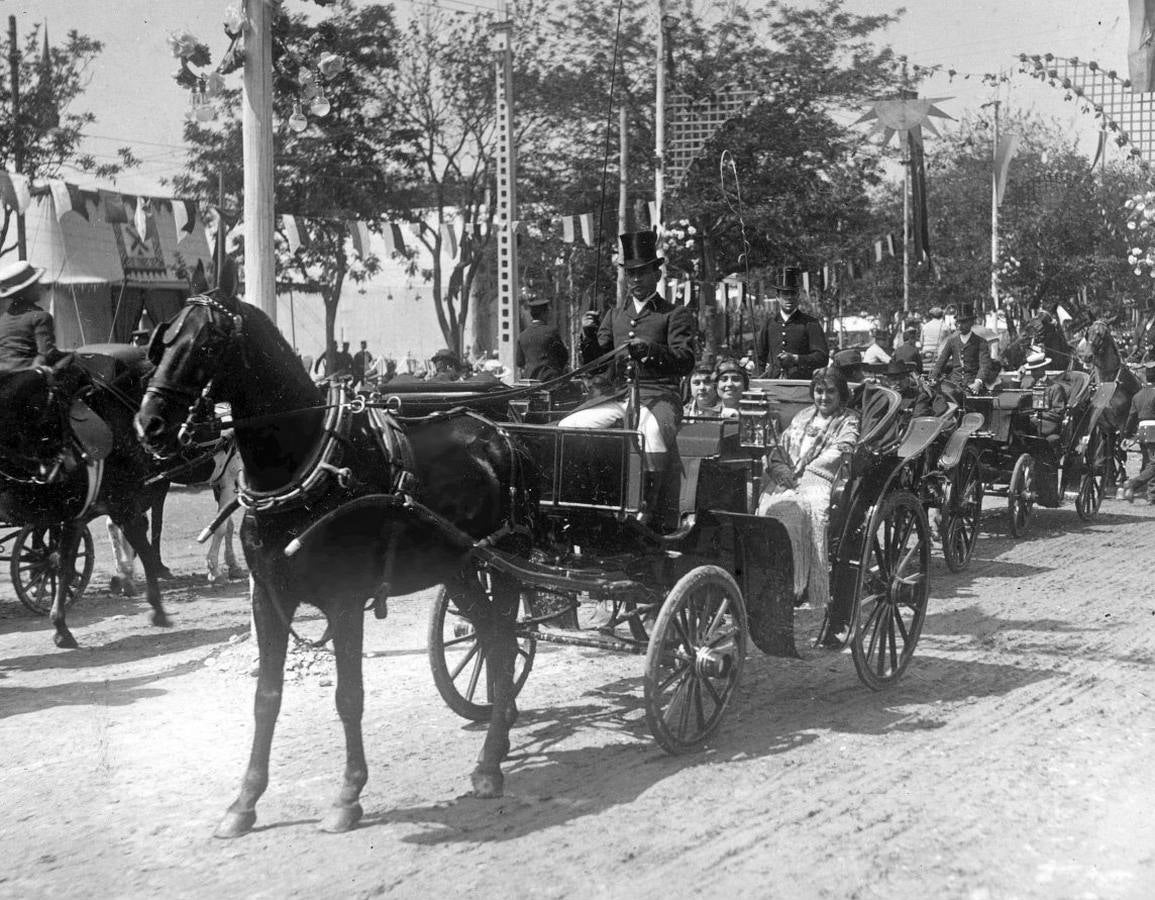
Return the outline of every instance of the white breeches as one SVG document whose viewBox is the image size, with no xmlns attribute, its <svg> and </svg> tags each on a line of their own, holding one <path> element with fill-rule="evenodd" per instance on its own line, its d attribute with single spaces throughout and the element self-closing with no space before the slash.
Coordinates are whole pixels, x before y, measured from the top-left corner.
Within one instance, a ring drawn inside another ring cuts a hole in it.
<svg viewBox="0 0 1155 900">
<path fill-rule="evenodd" d="M 558 424 L 559 428 L 582 429 L 610 428 L 625 421 L 627 410 L 626 400 L 607 400 L 592 407 L 574 412 L 562 419 Z M 638 411 L 638 421 L 637 430 L 643 441 L 643 454 L 647 462 L 647 469 L 655 471 L 661 468 L 661 463 L 668 449 L 658 420 L 648 408 L 641 406 Z"/>
</svg>

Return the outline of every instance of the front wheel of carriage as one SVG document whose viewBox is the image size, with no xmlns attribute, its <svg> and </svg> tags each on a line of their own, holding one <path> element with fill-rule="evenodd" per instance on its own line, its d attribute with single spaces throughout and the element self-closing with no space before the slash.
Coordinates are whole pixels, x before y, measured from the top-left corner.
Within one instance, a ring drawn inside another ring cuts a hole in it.
<svg viewBox="0 0 1155 900">
<path fill-rule="evenodd" d="M 1027 453 L 1023 453 L 1016 460 L 1008 487 L 1008 506 L 1009 530 L 1012 537 L 1021 537 L 1025 535 L 1031 524 L 1035 500 L 1034 459 Z"/>
<path fill-rule="evenodd" d="M 957 467 L 944 510 L 944 521 L 942 527 L 943 553 L 948 569 L 953 572 L 959 572 L 966 568 L 973 554 L 979 534 L 984 491 L 981 460 L 978 451 L 969 446 L 964 452 Z"/>
<path fill-rule="evenodd" d="M 66 611 L 78 602 L 87 588 L 94 566 L 94 548 L 92 535 L 86 524 L 82 530 L 77 552 L 69 571 L 65 573 L 61 554 L 63 524 L 24 526 L 15 537 L 10 556 L 10 577 L 19 601 L 33 613 L 44 616 L 50 613 L 60 579 L 67 579 Z"/>
<path fill-rule="evenodd" d="M 474 625 L 460 610 L 461 588 L 443 584 L 433 604 L 428 629 L 428 654 L 435 686 L 450 709 L 463 718 L 477 722 L 488 722 L 492 714 L 493 683 L 490 675 L 486 651 L 479 639 Z M 537 642 L 531 632 L 519 627 L 517 631 L 517 652 L 514 671 L 514 693 L 518 696 L 533 666 Z M 524 594 L 520 606 L 525 607 Z"/>
<path fill-rule="evenodd" d="M 904 672 L 912 657 L 924 623 L 928 603 L 931 542 L 925 510 L 917 498 L 907 491 L 894 491 L 882 499 L 869 520 L 857 573 L 849 639 L 855 666 L 860 679 L 872 690 L 881 690 L 895 683 Z"/>
<path fill-rule="evenodd" d="M 1098 514 L 1103 499 L 1112 450 L 1102 432 L 1097 429 L 1090 434 L 1085 454 L 1085 469 L 1079 481 L 1075 502 L 1076 512 L 1081 520 L 1090 521 Z"/>
<path fill-rule="evenodd" d="M 716 731 L 740 681 L 747 649 L 748 631 L 746 611 L 741 592 L 733 577 L 720 567 L 707 565 L 695 568 L 682 577 L 669 592 L 653 625 L 646 660 L 644 687 L 646 720 L 655 739 L 666 752 L 680 754 L 696 750 Z"/>
</svg>

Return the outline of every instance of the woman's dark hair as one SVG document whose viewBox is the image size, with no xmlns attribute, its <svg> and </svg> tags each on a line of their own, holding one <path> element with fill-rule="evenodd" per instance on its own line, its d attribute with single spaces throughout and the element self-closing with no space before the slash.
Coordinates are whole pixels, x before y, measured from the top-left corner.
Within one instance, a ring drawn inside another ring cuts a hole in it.
<svg viewBox="0 0 1155 900">
<path fill-rule="evenodd" d="M 827 368 L 817 370 L 813 376 L 810 387 L 810 395 L 813 400 L 817 386 L 821 384 L 833 388 L 838 394 L 843 404 L 848 403 L 850 396 L 849 386 L 845 376 L 841 370 L 832 366 Z"/>
<path fill-rule="evenodd" d="M 695 365 L 695 366 L 691 373 L 691 377 L 695 375 L 707 375 L 714 379 L 715 369 L 714 371 L 714 366 L 704 362 L 702 362 Z"/>
<path fill-rule="evenodd" d="M 735 372 L 741 375 L 743 382 L 744 389 L 749 389 L 749 374 L 743 366 L 737 361 L 733 359 L 724 359 L 719 361 L 714 370 L 715 382 L 725 372 Z"/>
</svg>

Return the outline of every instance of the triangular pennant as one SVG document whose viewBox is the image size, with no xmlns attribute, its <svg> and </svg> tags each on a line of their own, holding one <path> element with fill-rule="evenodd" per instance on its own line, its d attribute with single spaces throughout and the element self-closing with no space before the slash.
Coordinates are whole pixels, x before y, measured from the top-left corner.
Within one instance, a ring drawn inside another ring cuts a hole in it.
<svg viewBox="0 0 1155 900">
<path fill-rule="evenodd" d="M 188 209 L 186 205 L 189 201 L 183 201 L 175 198 L 171 203 L 175 229 L 179 237 L 182 230 L 186 230 L 186 226 L 189 224 L 190 218 Z"/>
<path fill-rule="evenodd" d="M 585 213 L 580 216 L 581 230 L 583 239 L 588 246 L 593 247 L 595 243 L 594 224 L 594 218 L 592 213 Z"/>
<path fill-rule="evenodd" d="M 115 192 L 100 189 L 98 192 L 104 220 L 108 224 L 127 224 L 128 220 L 122 195 Z"/>
<path fill-rule="evenodd" d="M 806 271 L 802 271 L 802 284 L 804 293 L 809 294 L 810 292 L 810 273 Z"/>
<path fill-rule="evenodd" d="M 369 233 L 366 223 L 360 220 L 349 220 L 346 224 L 355 249 L 357 253 L 363 260 L 368 257 L 369 239 Z"/>
<path fill-rule="evenodd" d="M 892 257 L 896 256 L 896 247 L 893 233 L 888 233 L 885 238 L 888 255 Z"/>
<path fill-rule="evenodd" d="M 562 230 L 562 238 L 565 243 L 575 243 L 575 218 L 572 216 L 564 216 L 561 218 Z"/>
<path fill-rule="evenodd" d="M 55 209 L 57 220 L 61 219 L 66 213 L 72 210 L 72 196 L 68 186 L 63 180 L 55 179 L 50 179 L 48 183 L 50 193 Z"/>
<path fill-rule="evenodd" d="M 450 259 L 455 259 L 458 255 L 458 246 L 456 234 L 451 223 L 443 223 L 440 228 L 440 232 L 442 244 L 442 251 L 448 255 Z"/>
<path fill-rule="evenodd" d="M 880 239 L 874 241 L 874 261 L 879 264 L 883 258 L 883 241 Z"/>
<path fill-rule="evenodd" d="M 295 255 L 302 244 L 298 227 L 296 217 L 291 215 L 282 215 L 282 227 L 287 243 L 290 255 Z"/>
<path fill-rule="evenodd" d="M 822 290 L 828 290 L 832 287 L 831 282 L 831 272 L 829 264 L 824 264 L 822 270 Z"/>
<path fill-rule="evenodd" d="M 406 246 L 404 242 L 402 230 L 400 225 L 396 223 L 386 223 L 383 233 L 386 250 L 391 254 L 406 254 Z"/>
</svg>

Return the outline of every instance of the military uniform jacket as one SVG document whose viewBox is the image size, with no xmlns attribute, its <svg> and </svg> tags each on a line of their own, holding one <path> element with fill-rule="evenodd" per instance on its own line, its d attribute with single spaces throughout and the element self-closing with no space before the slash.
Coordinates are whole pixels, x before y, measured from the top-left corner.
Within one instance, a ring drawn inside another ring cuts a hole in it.
<svg viewBox="0 0 1155 900">
<path fill-rule="evenodd" d="M 686 307 L 674 305 L 655 293 L 647 301 L 640 312 L 635 310 L 633 298 L 628 296 L 623 303 L 608 310 L 603 314 L 597 331 L 583 329 L 579 345 L 582 361 L 587 363 L 637 337 L 651 343 L 651 354 L 638 362 L 641 400 L 648 405 L 660 399 L 671 400 L 681 411 L 680 388 L 681 379 L 693 369 L 695 362 L 693 342 L 694 324 L 693 316 Z M 612 382 L 618 390 L 613 396 L 622 396 L 628 387 L 623 373 L 627 359 L 618 359 Z"/>
<path fill-rule="evenodd" d="M 55 332 L 53 318 L 49 313 L 34 304 L 22 299 L 12 301 L 5 313 L 0 316 L 0 370 L 31 368 L 38 360 L 50 364 L 58 354 L 55 342 Z"/>
<path fill-rule="evenodd" d="M 569 352 L 556 327 L 544 322 L 534 322 L 518 335 L 516 363 L 525 378 L 547 381 L 557 377 L 565 372 L 568 364 Z"/>
<path fill-rule="evenodd" d="M 957 333 L 947 338 L 932 370 L 932 377 L 938 378 L 949 366 L 954 370 L 961 370 L 967 382 L 980 378 L 985 382 L 990 380 L 992 367 L 990 349 L 987 341 L 971 331 L 971 337 L 964 344 L 961 334 Z"/>
<path fill-rule="evenodd" d="M 780 314 L 775 313 L 770 316 L 756 337 L 755 348 L 756 370 L 771 378 L 810 379 L 815 371 L 827 365 L 829 354 L 827 340 L 820 321 L 815 317 L 796 309 L 784 323 Z M 778 363 L 778 355 L 784 352 L 798 355 L 798 361 L 794 365 L 783 367 Z"/>
</svg>

